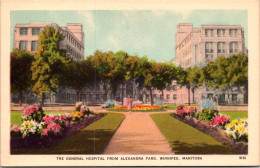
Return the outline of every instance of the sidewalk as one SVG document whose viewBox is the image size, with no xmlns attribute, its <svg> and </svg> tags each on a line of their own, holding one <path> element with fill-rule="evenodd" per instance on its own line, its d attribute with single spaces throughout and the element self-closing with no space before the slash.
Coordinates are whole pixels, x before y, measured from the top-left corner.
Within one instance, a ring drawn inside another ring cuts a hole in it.
<svg viewBox="0 0 260 168">
<path fill-rule="evenodd" d="M 126 113 L 126 117 L 120 126 L 111 139 L 104 151 L 103 154 L 166 154 L 170 155 L 174 154 L 171 148 L 166 140 L 151 118 L 148 113 L 135 112 L 137 113 Z"/>
</svg>

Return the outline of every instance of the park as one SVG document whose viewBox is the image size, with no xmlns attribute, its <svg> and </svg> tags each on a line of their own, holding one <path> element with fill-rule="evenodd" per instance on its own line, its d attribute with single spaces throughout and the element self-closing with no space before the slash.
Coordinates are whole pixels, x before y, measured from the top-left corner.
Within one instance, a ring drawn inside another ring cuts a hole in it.
<svg viewBox="0 0 260 168">
<path fill-rule="evenodd" d="M 194 66 L 185 69 L 170 62 L 159 62 L 135 55 L 130 55 L 123 51 L 114 52 L 105 52 L 97 51 L 83 60 L 74 62 L 66 56 L 66 52 L 59 49 L 59 42 L 64 38 L 57 29 L 47 26 L 44 31 L 39 33 L 39 45 L 35 55 L 25 50 L 14 49 L 11 53 L 11 94 L 19 94 L 19 105 L 11 104 L 10 118 L 11 136 L 11 154 L 165 154 L 169 155 L 178 154 L 247 154 L 248 150 L 247 144 L 248 140 L 248 110 L 246 104 L 228 104 L 222 105 L 210 98 L 201 99 L 199 103 L 195 104 L 191 95 L 195 95 L 194 91 L 204 87 L 211 90 L 223 90 L 231 94 L 234 88 L 247 88 L 248 78 L 248 56 L 241 53 L 227 57 L 220 56 L 214 61 L 209 60 L 205 66 L 201 67 Z M 115 101 L 116 95 L 121 85 L 126 84 L 129 80 L 134 80 L 140 88 L 144 88 L 150 92 L 148 101 L 125 105 L 123 100 Z M 166 104 L 163 98 L 155 100 L 152 93 L 155 89 L 162 92 L 170 86 L 174 80 L 179 86 L 187 90 L 188 102 L 181 104 Z M 55 93 L 60 87 L 69 87 L 77 92 L 77 103 L 68 106 L 64 105 L 51 107 L 45 106 L 45 98 L 48 93 Z M 80 94 L 84 89 L 98 84 L 108 88 L 104 96 L 107 100 L 105 104 L 98 104 L 94 102 L 88 103 L 80 102 Z M 22 99 L 23 93 L 29 90 L 37 97 L 39 103 L 23 104 Z M 232 102 L 230 94 L 228 102 Z M 107 94 L 109 89 L 111 95 Z"/>
</svg>

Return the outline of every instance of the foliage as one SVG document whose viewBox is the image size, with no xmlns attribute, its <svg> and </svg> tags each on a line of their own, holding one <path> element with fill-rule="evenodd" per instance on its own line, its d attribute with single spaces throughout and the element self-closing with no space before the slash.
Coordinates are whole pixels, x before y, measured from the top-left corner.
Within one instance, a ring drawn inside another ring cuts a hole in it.
<svg viewBox="0 0 260 168">
<path fill-rule="evenodd" d="M 28 90 L 30 90 L 33 84 L 31 80 L 32 76 L 32 73 L 30 69 L 33 61 L 34 61 L 34 59 L 32 55 L 28 51 L 24 50 L 20 50 L 16 48 L 11 53 L 11 68 L 10 66 L 11 72 L 11 93 L 19 93 L 20 95 L 19 99 L 20 105 L 22 102 L 22 93 Z"/>
<path fill-rule="evenodd" d="M 226 130 L 225 131 L 227 135 L 231 137 L 231 138 L 235 140 L 240 141 L 248 142 L 248 124 L 247 119 L 239 119 L 241 120 L 234 119 L 236 120 L 232 120 L 231 123 L 227 124 L 225 127 Z"/>
<path fill-rule="evenodd" d="M 84 88 L 88 85 L 94 84 L 93 83 L 95 79 L 95 71 L 94 67 L 93 62 L 89 61 L 89 58 L 88 60 L 84 60 L 76 62 L 70 62 L 66 71 L 66 78 L 64 86 L 65 85 L 66 85 L 76 90 L 77 94 L 77 101 L 80 101 L 80 94 Z"/>
<path fill-rule="evenodd" d="M 204 99 L 201 104 L 200 107 L 202 109 L 216 109 L 216 105 L 214 101 L 210 99 Z"/>
<path fill-rule="evenodd" d="M 203 109 L 203 110 L 199 112 L 198 117 L 199 120 L 202 120 L 207 122 L 211 122 L 211 121 L 218 113 L 218 111 L 213 109 Z"/>
<path fill-rule="evenodd" d="M 41 122 L 44 116 L 45 116 L 44 112 L 42 108 L 35 105 L 30 105 L 23 109 L 22 114 L 22 120 L 24 121 L 28 121 L 33 120 L 37 122 Z"/>
<path fill-rule="evenodd" d="M 39 43 L 38 49 L 34 57 L 36 61 L 33 61 L 31 69 L 32 73 L 32 79 L 35 83 L 34 82 L 33 90 L 43 99 L 42 103 L 44 103 L 44 94 L 47 92 L 55 92 L 58 87 L 62 85 L 62 84 L 66 78 L 66 72 L 68 65 L 71 60 L 65 56 L 65 52 L 59 49 L 59 43 L 64 37 L 60 34 L 58 29 L 50 26 L 46 26 L 44 30 L 40 32 L 38 40 L 38 45 Z"/>
</svg>

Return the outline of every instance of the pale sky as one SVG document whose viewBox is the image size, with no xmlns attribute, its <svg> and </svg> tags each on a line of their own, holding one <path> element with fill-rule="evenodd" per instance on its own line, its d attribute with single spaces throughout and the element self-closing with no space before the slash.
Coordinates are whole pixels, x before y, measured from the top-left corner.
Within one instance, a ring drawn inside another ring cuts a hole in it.
<svg viewBox="0 0 260 168">
<path fill-rule="evenodd" d="M 177 25 L 180 23 L 192 23 L 194 28 L 200 27 L 203 24 L 239 25 L 243 26 L 245 33 L 245 43 L 247 48 L 248 27 L 247 14 L 247 10 L 181 10 L 169 11 L 165 10 L 161 11 L 142 10 L 130 11 L 96 10 L 98 11 L 11 11 L 11 51 L 13 47 L 13 31 L 16 24 L 24 24 L 34 22 L 48 22 L 55 23 L 62 27 L 67 25 L 67 23 L 82 23 L 85 36 L 85 57 L 93 54 L 96 50 L 100 50 L 104 52 L 110 51 L 117 52 L 118 50 L 122 50 L 132 55 L 138 53 L 139 57 L 146 56 L 151 60 L 155 60 L 159 62 L 164 61 L 170 61 L 175 58 L 175 35 L 177 31 Z"/>
</svg>

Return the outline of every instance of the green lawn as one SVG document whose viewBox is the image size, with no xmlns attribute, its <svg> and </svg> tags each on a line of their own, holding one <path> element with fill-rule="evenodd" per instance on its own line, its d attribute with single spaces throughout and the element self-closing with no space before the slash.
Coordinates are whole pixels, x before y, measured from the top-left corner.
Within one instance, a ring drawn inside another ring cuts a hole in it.
<svg viewBox="0 0 260 168">
<path fill-rule="evenodd" d="M 117 129 L 125 117 L 123 114 L 108 113 L 105 117 L 104 117 L 84 128 L 75 134 L 67 138 L 55 146 L 51 148 L 47 149 L 38 149 L 28 150 L 24 149 L 14 150 L 11 151 L 12 154 L 98 154 L 102 153 L 105 147 L 111 138 L 114 133 Z"/>
<path fill-rule="evenodd" d="M 174 118 L 168 114 L 150 114 L 151 117 L 158 127 L 176 154 L 233 154 L 234 152 L 222 144 L 211 137 L 188 125 Z"/>
<path fill-rule="evenodd" d="M 11 125 L 16 124 L 16 125 L 20 125 L 22 124 L 21 117 L 22 119 L 22 115 L 21 111 L 11 111 Z M 46 115 L 51 113 L 56 114 L 62 114 L 67 113 L 72 111 L 46 111 L 44 112 Z"/>
<path fill-rule="evenodd" d="M 240 118 L 248 118 L 248 111 L 221 111 L 218 113 L 224 114 L 222 115 L 227 115 L 231 118 L 229 119 L 232 120 Z"/>
</svg>

